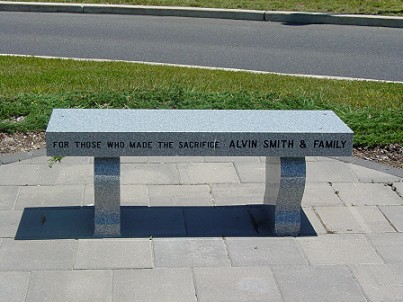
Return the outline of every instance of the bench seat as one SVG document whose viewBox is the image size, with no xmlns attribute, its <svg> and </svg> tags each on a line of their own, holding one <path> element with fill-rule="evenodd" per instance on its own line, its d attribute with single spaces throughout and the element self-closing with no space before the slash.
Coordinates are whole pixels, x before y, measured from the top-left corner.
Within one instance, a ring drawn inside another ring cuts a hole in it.
<svg viewBox="0 0 403 302">
<path fill-rule="evenodd" d="M 305 186 L 306 170 L 305 156 L 351 156 L 353 132 L 331 111 L 267 110 L 158 110 L 114 109 L 54 109 L 46 131 L 47 151 L 48 156 L 94 156 L 95 218 L 95 236 L 120 236 L 120 156 L 266 156 L 266 190 L 277 183 L 275 212 L 269 214 L 269 220 L 276 235 L 294 236 L 299 234 L 301 202 Z M 263 198 L 263 203 L 267 203 L 267 198 Z"/>
</svg>

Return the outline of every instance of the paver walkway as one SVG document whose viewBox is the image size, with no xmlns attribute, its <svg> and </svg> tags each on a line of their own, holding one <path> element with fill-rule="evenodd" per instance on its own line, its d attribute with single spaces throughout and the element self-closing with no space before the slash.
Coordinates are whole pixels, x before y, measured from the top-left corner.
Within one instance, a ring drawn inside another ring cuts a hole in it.
<svg viewBox="0 0 403 302">
<path fill-rule="evenodd" d="M 303 203 L 303 234 L 299 237 L 273 237 L 259 215 L 264 193 L 265 169 L 264 158 L 199 157 L 185 158 L 122 158 L 121 178 L 123 239 L 92 239 L 93 199 L 93 166 L 90 158 L 64 158 L 61 163 L 48 168 L 46 156 L 0 166 L 0 301 L 145 301 L 149 302 L 236 301 L 333 301 L 403 301 L 403 178 L 328 158 L 307 158 L 307 183 Z"/>
</svg>

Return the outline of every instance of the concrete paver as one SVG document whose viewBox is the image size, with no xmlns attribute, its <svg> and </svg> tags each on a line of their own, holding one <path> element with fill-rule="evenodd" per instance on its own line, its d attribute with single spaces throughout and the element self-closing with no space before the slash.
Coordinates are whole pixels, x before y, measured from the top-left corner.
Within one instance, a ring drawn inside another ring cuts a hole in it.
<svg viewBox="0 0 403 302">
<path fill-rule="evenodd" d="M 382 212 L 387 218 L 393 226 L 398 232 L 403 232 L 403 205 L 399 206 L 383 206 L 379 207 Z"/>
<path fill-rule="evenodd" d="M 352 302 L 367 301 L 360 289 L 358 284 L 354 281 L 353 277 L 349 271 L 345 266 L 336 265 L 330 266 L 317 266 L 311 267 L 307 266 L 291 267 L 286 268 L 282 267 L 277 267 L 273 268 L 274 273 L 282 294 L 283 301 L 320 302 L 345 302 L 350 301 Z"/>
<path fill-rule="evenodd" d="M 399 178 L 393 175 L 377 171 L 364 167 L 352 164 L 347 164 L 348 168 L 352 171 L 357 178 L 358 178 L 359 182 L 366 183 L 382 183 L 399 181 Z"/>
<path fill-rule="evenodd" d="M 242 183 L 243 184 L 215 184 L 211 186 L 211 192 L 214 199 L 214 203 L 217 205 L 234 205 L 257 204 L 263 204 L 264 199 L 265 189 L 264 184 L 260 183 L 251 183 L 246 184 Z"/>
<path fill-rule="evenodd" d="M 77 254 L 74 266 L 75 269 L 113 269 L 136 268 L 152 268 L 153 266 L 151 240 L 147 239 L 120 239 L 116 240 L 104 239 L 91 239 L 89 240 L 79 240 L 78 243 Z"/>
<path fill-rule="evenodd" d="M 210 189 L 208 185 L 166 185 L 162 186 L 150 185 L 148 187 L 150 202 L 150 206 L 213 206 L 212 198 L 210 194 Z"/>
<path fill-rule="evenodd" d="M 0 186 L 0 210 L 11 210 L 13 207 L 19 193 L 19 189 L 21 189 L 17 186 Z"/>
<path fill-rule="evenodd" d="M 401 196 L 402 198 L 403 196 L 403 182 L 396 182 L 395 181 L 394 186 L 396 189 L 397 194 Z"/>
<path fill-rule="evenodd" d="M 15 302 L 21 302 L 25 301 L 26 296 L 29 277 L 30 273 L 28 272 L 0 272 L 0 291 L 1 295 L 0 300 L 2 301 Z"/>
<path fill-rule="evenodd" d="M 232 266 L 237 267 L 251 267 L 285 265 L 304 265 L 308 263 L 301 250 L 293 238 L 227 238 L 226 243 Z"/>
<path fill-rule="evenodd" d="M 336 264 L 349 264 L 372 263 L 383 263 L 383 261 L 377 254 L 375 250 L 363 235 L 357 234 L 333 234 L 331 235 L 321 235 L 316 238 L 312 237 L 308 238 L 297 238 L 297 241 L 301 246 L 309 261 L 313 265 Z"/>
<path fill-rule="evenodd" d="M 84 186 L 80 185 L 74 185 L 66 186 L 58 185 L 56 186 L 25 186 L 21 187 L 20 192 L 15 205 L 15 209 L 20 210 L 29 207 L 51 207 L 60 206 L 64 207 L 71 206 L 81 206 Z"/>
<path fill-rule="evenodd" d="M 346 165 L 346 164 L 338 161 L 336 162 L 331 161 L 327 162 L 321 162 L 315 161 L 317 162 L 310 162 L 307 166 L 306 171 L 307 179 L 307 183 L 343 183 L 354 183 L 359 182 L 357 178 L 353 173 Z"/>
<path fill-rule="evenodd" d="M 166 164 L 155 163 L 151 164 L 121 164 L 121 184 L 179 184 L 179 177 L 177 168 L 177 164 Z"/>
<path fill-rule="evenodd" d="M 333 185 L 334 189 L 337 191 L 339 196 L 343 202 L 347 205 L 354 205 L 352 206 L 361 205 L 399 205 L 403 204 L 402 200 L 396 193 L 392 191 L 390 187 L 380 183 L 347 183 L 342 184 L 338 183 Z"/>
<path fill-rule="evenodd" d="M 315 211 L 319 215 L 327 230 L 333 233 L 375 233 L 394 232 L 393 228 L 376 206 L 367 206 L 365 207 L 315 207 Z"/>
<path fill-rule="evenodd" d="M 0 175 L 4 175 L 0 179 L 0 186 L 6 185 L 20 185 L 24 186 L 29 184 L 30 185 L 54 185 L 57 178 L 60 172 L 60 166 L 55 166 L 52 168 L 50 168 L 46 165 L 40 165 L 18 164 L 10 164 L 6 165 L 0 165 Z"/>
<path fill-rule="evenodd" d="M 147 302 L 151 301 L 156 302 L 197 302 L 193 280 L 192 272 L 190 268 L 173 268 L 169 269 L 137 270 L 126 270 L 114 271 L 114 278 L 113 301 L 118 302 Z"/>
<path fill-rule="evenodd" d="M 260 158 L 259 157 L 239 156 L 218 156 L 220 157 L 214 156 L 207 156 L 205 157 L 204 158 L 204 162 L 211 163 L 233 162 L 250 162 L 248 163 L 255 162 L 260 162 Z"/>
<path fill-rule="evenodd" d="M 349 265 L 356 279 L 360 284 L 367 297 L 372 301 L 399 301 L 403 296 L 403 264 L 387 264 L 383 265 L 375 264 L 376 265 L 371 264 L 367 265 Z"/>
<path fill-rule="evenodd" d="M 376 249 L 378 254 L 383 258 L 386 263 L 403 263 L 403 233 L 388 233 L 384 234 L 368 234 L 367 236 L 370 241 Z"/>
<path fill-rule="evenodd" d="M 0 237 L 5 238 L 14 238 L 16 234 L 21 220 L 22 212 L 23 211 L 4 211 L 0 210 Z"/>
<path fill-rule="evenodd" d="M 206 239 L 202 238 L 194 239 L 181 238 L 175 239 L 169 239 L 166 238 L 162 239 L 157 239 L 153 240 L 154 255 L 156 267 L 193 267 L 210 266 L 208 267 L 217 266 L 229 266 L 230 264 L 227 254 L 226 248 L 222 239 L 220 238 L 211 238 Z"/>
<path fill-rule="evenodd" d="M 242 183 L 264 183 L 266 178 L 266 165 L 265 163 L 257 162 L 234 162 L 235 166 L 239 176 Z"/>
<path fill-rule="evenodd" d="M 318 216 L 313 209 L 309 208 L 303 208 L 302 210 L 304 215 L 306 215 L 308 222 L 308 224 L 302 224 L 301 227 L 301 234 L 302 236 L 311 235 L 315 235 L 326 234 L 329 232 L 325 228 L 323 224 L 320 220 Z M 313 234 L 311 229 L 311 228 L 313 228 Z"/>
<path fill-rule="evenodd" d="M 198 298 L 198 302 L 227 301 L 237 302 L 240 301 L 269 301 L 281 301 L 280 293 L 276 281 L 270 268 L 266 267 L 207 267 L 203 268 L 193 268 L 194 272 Z"/>
<path fill-rule="evenodd" d="M 148 189 L 146 185 L 121 185 L 120 188 L 121 205 L 126 206 L 149 206 L 149 193 Z M 91 185 L 86 185 L 84 191 L 83 204 L 84 206 L 89 205 L 94 205 L 94 187 L 92 183 Z"/>
<path fill-rule="evenodd" d="M 89 184 L 93 183 L 94 175 L 93 165 L 77 164 L 65 165 L 63 166 L 55 164 L 51 169 L 59 168 L 60 172 L 56 180 L 55 184 L 64 185 L 78 185 Z"/>
<path fill-rule="evenodd" d="M 92 271 L 88 270 L 82 271 L 38 271 L 31 273 L 30 281 L 27 296 L 25 301 L 29 302 L 40 301 L 84 301 L 93 301 L 108 302 L 112 301 L 112 271 Z"/>
<path fill-rule="evenodd" d="M 77 244 L 75 240 L 52 240 L 28 241 L 9 239 L 4 239 L 0 248 L 0 271 L 10 271 L 51 270 L 72 270 L 76 252 Z"/>
<path fill-rule="evenodd" d="M 319 206 L 342 206 L 343 204 L 342 202 L 335 192 L 332 186 L 328 183 L 309 183 L 306 184 L 304 193 L 302 201 L 302 207 Z"/>
<path fill-rule="evenodd" d="M 180 176 L 180 180 L 181 184 L 195 184 L 218 183 L 239 183 L 239 180 L 233 164 L 231 163 L 179 163 L 178 166 Z"/>
</svg>

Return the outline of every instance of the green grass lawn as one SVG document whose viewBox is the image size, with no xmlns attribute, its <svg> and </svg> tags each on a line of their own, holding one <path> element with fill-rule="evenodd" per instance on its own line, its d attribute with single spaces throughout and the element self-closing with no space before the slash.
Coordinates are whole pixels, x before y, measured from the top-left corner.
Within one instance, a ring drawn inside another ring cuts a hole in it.
<svg viewBox="0 0 403 302">
<path fill-rule="evenodd" d="M 52 108 L 166 108 L 189 109 L 331 109 L 350 126 L 356 134 L 354 141 L 356 146 L 371 146 L 395 143 L 403 144 L 403 84 L 339 80 L 329 80 L 240 72 L 219 71 L 140 64 L 111 62 L 100 62 L 14 57 L 0 57 L 0 132 L 29 131 L 40 131 L 45 130 Z M 20 122 L 16 122 L 17 117 L 26 117 Z"/>
<path fill-rule="evenodd" d="M 145 5 L 202 7 L 215 8 L 247 9 L 256 10 L 269 10 L 323 12 L 337 13 L 358 14 L 389 15 L 403 15 L 403 0 L 307 0 L 303 1 L 299 0 L 240 0 L 236 1 L 230 0 L 110 0 L 106 1 L 102 0 L 88 0 L 84 1 L 76 0 L 71 1 L 67 0 L 62 1 L 52 0 L 44 0 L 43 2 L 66 2 L 89 3 L 120 4 Z"/>
</svg>

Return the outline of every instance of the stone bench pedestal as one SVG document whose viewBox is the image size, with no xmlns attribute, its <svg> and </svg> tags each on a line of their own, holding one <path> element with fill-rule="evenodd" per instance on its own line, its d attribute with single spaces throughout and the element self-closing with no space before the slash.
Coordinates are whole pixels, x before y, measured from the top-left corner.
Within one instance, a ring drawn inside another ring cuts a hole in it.
<svg viewBox="0 0 403 302">
<path fill-rule="evenodd" d="M 266 190 L 264 199 L 264 203 L 272 203 L 273 195 L 276 202 L 273 212 L 268 213 L 269 223 L 275 235 L 282 236 L 297 236 L 300 230 L 301 212 L 301 202 L 303 195 L 305 186 L 306 168 L 305 158 L 292 158 L 266 157 Z M 120 158 L 94 158 L 94 190 L 95 224 L 94 235 L 98 237 L 119 237 L 121 233 L 120 222 Z"/>
<path fill-rule="evenodd" d="M 120 157 L 115 158 L 94 158 L 94 194 L 95 222 L 94 235 L 98 237 L 119 237 L 121 233 L 120 202 Z"/>
</svg>

